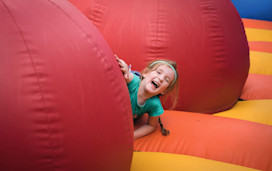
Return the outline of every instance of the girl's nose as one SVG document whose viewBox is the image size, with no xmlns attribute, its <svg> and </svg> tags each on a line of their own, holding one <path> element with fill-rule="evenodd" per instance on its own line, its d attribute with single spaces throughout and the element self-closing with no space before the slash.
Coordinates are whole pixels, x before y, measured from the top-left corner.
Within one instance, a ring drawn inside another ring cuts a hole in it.
<svg viewBox="0 0 272 171">
<path fill-rule="evenodd" d="M 163 80 L 163 76 L 161 75 L 158 77 L 160 81 L 161 83 Z"/>
</svg>

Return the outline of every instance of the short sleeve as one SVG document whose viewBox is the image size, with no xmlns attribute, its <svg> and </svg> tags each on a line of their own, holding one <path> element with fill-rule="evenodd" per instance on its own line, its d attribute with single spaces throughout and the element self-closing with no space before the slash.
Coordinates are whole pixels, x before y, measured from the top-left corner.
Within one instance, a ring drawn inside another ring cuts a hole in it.
<svg viewBox="0 0 272 171">
<path fill-rule="evenodd" d="M 133 77 L 132 81 L 127 84 L 129 91 L 129 93 L 133 92 L 135 88 L 136 89 L 138 86 L 137 87 L 138 83 L 139 85 L 140 79 L 137 75 L 133 74 Z"/>
</svg>

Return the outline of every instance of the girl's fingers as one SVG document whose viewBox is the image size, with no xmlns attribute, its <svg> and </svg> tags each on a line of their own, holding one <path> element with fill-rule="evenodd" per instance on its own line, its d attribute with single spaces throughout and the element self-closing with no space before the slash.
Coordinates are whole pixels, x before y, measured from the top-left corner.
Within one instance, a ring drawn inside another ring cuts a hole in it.
<svg viewBox="0 0 272 171">
<path fill-rule="evenodd" d="M 129 67 L 124 60 L 118 58 L 116 54 L 114 55 L 116 59 L 118 62 L 120 68 L 123 74 L 125 79 L 129 79 L 129 76 L 131 64 Z"/>
<path fill-rule="evenodd" d="M 120 68 L 123 73 L 126 74 L 128 73 L 128 70 L 125 68 Z"/>
<path fill-rule="evenodd" d="M 122 60 L 120 60 L 119 63 L 120 67 L 124 68 L 128 68 L 127 64 Z"/>
</svg>

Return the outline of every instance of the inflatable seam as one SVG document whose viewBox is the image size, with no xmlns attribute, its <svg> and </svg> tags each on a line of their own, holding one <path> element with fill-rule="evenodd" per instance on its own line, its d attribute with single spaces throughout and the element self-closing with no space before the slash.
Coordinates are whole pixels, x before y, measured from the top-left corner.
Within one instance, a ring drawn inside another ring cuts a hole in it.
<svg viewBox="0 0 272 171">
<path fill-rule="evenodd" d="M 17 23 L 15 18 L 10 11 L 10 10 L 4 2 L 2 1 L 3 4 L 6 8 L 15 24 L 21 36 L 28 54 L 30 60 L 34 71 L 34 74 L 32 75 L 36 75 L 38 85 L 40 94 L 43 107 L 43 109 L 44 113 L 45 113 L 48 132 L 48 138 L 50 146 L 51 155 L 46 158 L 49 158 L 51 164 L 53 165 L 53 154 L 52 138 L 50 129 L 48 114 L 50 113 L 47 110 L 46 102 L 44 94 L 42 90 L 42 88 L 40 78 L 36 67 L 28 45 L 24 36 L 22 30 Z"/>
<path fill-rule="evenodd" d="M 150 26 L 150 30 L 148 34 L 148 41 L 149 39 L 147 46 L 147 52 L 149 52 L 150 56 L 146 56 L 149 58 L 148 61 L 153 60 L 157 58 L 165 58 L 165 55 L 164 57 L 167 47 L 167 43 L 165 43 L 167 35 L 166 37 L 165 35 L 166 33 L 164 27 L 168 26 L 167 25 L 166 23 L 167 21 L 165 17 L 165 14 L 160 4 L 160 0 L 158 0 L 157 3 L 157 9 L 153 21 L 153 18 L 151 18 Z"/>
<path fill-rule="evenodd" d="M 75 20 L 68 14 L 64 11 L 55 3 L 50 0 L 49 1 L 53 4 L 60 10 L 69 18 L 73 21 L 76 26 L 84 33 L 85 33 L 88 40 L 92 43 L 93 47 L 95 47 L 95 50 L 99 57 L 100 56 L 105 56 L 102 51 L 97 48 L 98 46 L 96 44 L 89 35 Z M 106 58 L 100 58 L 99 60 L 101 64 L 106 66 L 107 67 L 102 67 L 100 68 L 105 68 L 106 72 L 108 72 L 112 70 L 112 69 L 108 68 L 111 66 L 109 65 L 105 65 L 106 64 L 105 63 L 109 64 L 109 62 L 107 62 Z M 128 139 L 131 139 L 132 135 L 130 133 L 134 130 L 129 130 L 127 136 Z M 126 116 L 126 120 L 128 124 L 126 125 L 130 125 L 129 122 L 130 122 L 128 116 Z M 110 77 L 114 80 L 109 82 L 115 83 L 113 82 L 115 82 L 114 77 Z M 119 91 L 117 89 L 113 89 L 118 93 Z M 119 90 L 120 90 L 120 86 L 119 85 Z M 130 129 L 130 128 L 131 127 L 127 128 Z M 111 75 L 113 75 L 112 73 Z M 120 84 L 116 84 L 118 85 Z M 124 99 L 123 97 L 122 99 Z M 119 94 L 120 96 L 120 93 Z"/>
<path fill-rule="evenodd" d="M 227 69 L 223 67 L 227 61 L 226 58 L 226 43 L 224 37 L 225 37 L 223 28 L 220 24 L 220 20 L 219 20 L 217 15 L 216 14 L 216 10 L 212 5 L 212 3 L 208 0 L 202 0 L 202 2 L 203 18 L 207 21 L 208 33 L 209 39 L 212 46 L 211 52 L 213 57 L 213 64 L 215 64 L 214 69 L 215 67 L 214 78 L 216 78 L 212 81 L 215 81 L 218 86 L 217 88 L 218 96 L 214 98 L 218 98 L 218 102 L 222 96 L 220 95 L 224 93 L 224 84 L 225 80 L 221 73 L 226 73 L 223 71 Z M 222 107 L 216 109 L 220 111 Z"/>
<path fill-rule="evenodd" d="M 96 25 L 94 26 L 98 26 L 101 22 L 103 11 L 101 9 L 102 3 L 94 3 L 93 7 L 94 8 L 89 11 L 91 11 L 89 16 L 87 17 Z"/>
</svg>

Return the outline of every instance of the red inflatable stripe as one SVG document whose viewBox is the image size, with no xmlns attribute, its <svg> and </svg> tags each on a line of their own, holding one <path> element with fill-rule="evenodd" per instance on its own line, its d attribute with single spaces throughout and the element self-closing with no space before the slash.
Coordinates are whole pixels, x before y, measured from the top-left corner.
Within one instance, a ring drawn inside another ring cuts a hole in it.
<svg viewBox="0 0 272 171">
<path fill-rule="evenodd" d="M 254 41 L 247 42 L 249 43 L 250 50 L 253 51 L 260 51 L 265 52 L 272 53 L 272 42 L 255 41 Z"/>
<path fill-rule="evenodd" d="M 252 28 L 265 29 L 272 30 L 272 22 L 268 21 L 259 20 L 249 19 L 242 19 L 243 23 L 244 23 L 244 27 L 248 28 Z"/>
<path fill-rule="evenodd" d="M 249 74 L 246 82 L 242 92 L 241 98 L 245 100 L 250 100 L 267 99 L 272 99 L 272 75 L 254 74 Z"/>
</svg>

